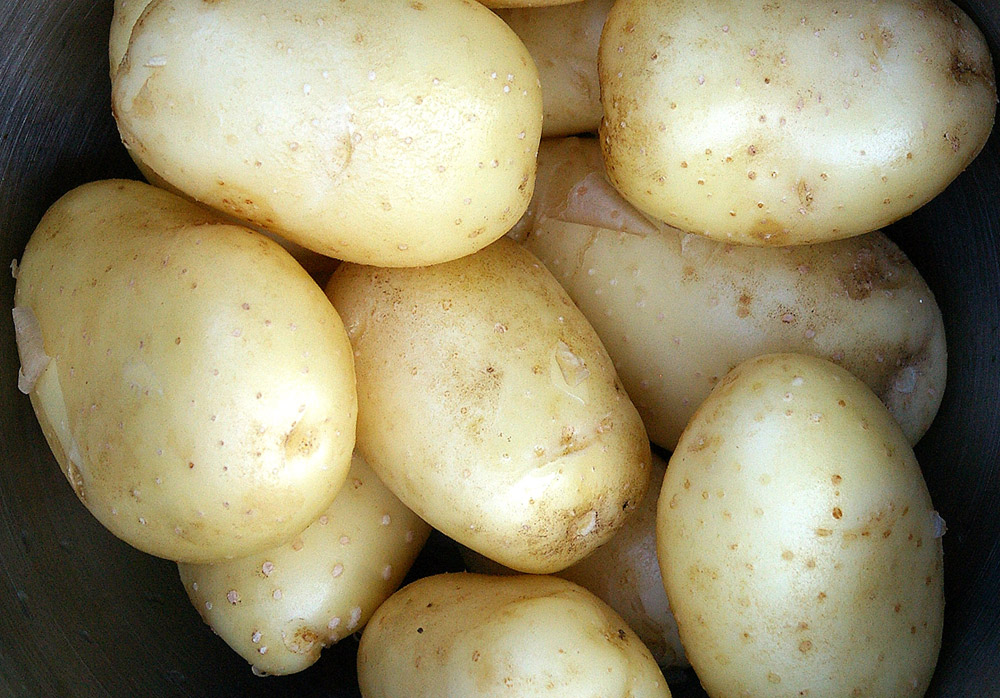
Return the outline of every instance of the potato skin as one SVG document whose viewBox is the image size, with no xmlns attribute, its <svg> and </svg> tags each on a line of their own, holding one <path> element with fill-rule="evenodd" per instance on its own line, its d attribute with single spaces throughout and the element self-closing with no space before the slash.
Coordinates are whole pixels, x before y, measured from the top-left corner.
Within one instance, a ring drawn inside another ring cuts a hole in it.
<svg viewBox="0 0 1000 698">
<path fill-rule="evenodd" d="M 514 31 L 524 43 L 539 70 L 543 102 L 542 138 L 549 138 L 597 131 L 602 115 L 597 64 L 598 47 L 604 23 L 614 0 L 584 0 L 575 3 L 550 7 L 535 7 L 501 10 L 496 12 Z"/>
<path fill-rule="evenodd" d="M 994 70 L 986 41 L 968 16 L 947 0 L 844 0 L 832 8 L 803 0 L 735 3 L 724 0 L 621 0 L 610 13 L 602 39 L 599 64 L 604 112 L 601 135 L 611 181 L 637 208 L 684 231 L 745 244 L 778 245 L 815 243 L 870 232 L 911 213 L 943 190 L 977 155 L 991 131 L 997 103 Z"/>
<path fill-rule="evenodd" d="M 141 15 L 113 84 L 112 105 L 125 145 L 149 170 L 195 199 L 330 257 L 386 266 L 408 266 L 436 263 L 470 254 L 501 236 L 519 217 L 530 198 L 542 115 L 537 70 L 522 43 L 494 14 L 477 3 L 462 0 L 306 2 L 202 2 L 198 0 L 158 0 Z"/>
<path fill-rule="evenodd" d="M 672 451 L 687 421 L 717 381 L 739 362 L 760 354 L 791 350 L 828 358 L 851 371 L 876 392 L 900 423 L 911 445 L 927 431 L 940 406 L 946 384 L 947 358 L 943 320 L 931 290 L 904 254 L 880 232 L 819 245 L 769 248 L 732 245 L 656 225 L 620 197 L 604 177 L 599 146 L 593 138 L 543 141 L 535 196 L 525 217 L 511 233 L 551 270 L 599 333 L 629 394 L 643 418 L 651 440 Z"/>
<path fill-rule="evenodd" d="M 650 450 L 640 418 L 623 390 L 600 340 L 551 275 L 531 254 L 505 237 L 475 255 L 438 266 L 408 269 L 381 269 L 343 263 L 333 275 L 326 291 L 345 322 L 355 353 L 359 398 L 358 449 L 385 484 L 424 520 L 456 540 L 518 571 L 544 573 L 567 567 L 610 538 L 632 512 L 648 487 Z"/>
<path fill-rule="evenodd" d="M 207 210 L 145 184 L 121 179 L 86 184 L 65 195 L 48 210 L 30 240 L 20 264 L 14 307 L 29 308 L 37 318 L 49 363 L 29 395 L 46 439 L 78 497 L 111 532 L 137 548 L 167 559 L 206 562 L 244 555 L 279 544 L 303 529 L 330 504 L 346 477 L 354 441 L 357 408 L 352 355 L 342 322 L 313 280 L 275 243 L 244 228 L 223 224 Z"/>
<path fill-rule="evenodd" d="M 687 654 L 709 696 L 923 696 L 930 681 L 940 646 L 944 604 L 941 536 L 944 524 L 936 514 L 916 460 L 899 427 L 870 390 L 844 370 L 822 359 L 792 354 L 774 354 L 745 361 L 724 378 L 694 416 L 671 459 L 659 498 L 657 539 L 660 567 Z"/>
<path fill-rule="evenodd" d="M 259 673 L 282 675 L 301 671 L 316 662 L 322 649 L 361 629 L 378 606 L 398 588 L 428 537 L 431 528 L 403 505 L 382 484 L 360 456 L 354 455 L 346 484 L 329 507 L 299 535 L 280 546 L 248 557 L 212 565 L 178 564 L 182 584 L 203 620 Z"/>
<path fill-rule="evenodd" d="M 358 654 L 358 672 L 362 695 L 366 698 L 437 698 L 441 696 L 461 696 L 527 698 L 546 696 L 572 698 L 669 698 L 670 692 L 651 655 L 620 617 L 587 590 L 560 578 L 545 576 L 496 577 L 465 573 L 429 576 L 404 587 L 378 609 L 363 633 Z"/>
</svg>

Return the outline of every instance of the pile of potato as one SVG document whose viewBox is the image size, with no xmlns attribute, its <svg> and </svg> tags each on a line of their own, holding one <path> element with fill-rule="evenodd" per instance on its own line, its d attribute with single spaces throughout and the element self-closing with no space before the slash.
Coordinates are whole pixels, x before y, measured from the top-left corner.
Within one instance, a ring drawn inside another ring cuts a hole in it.
<svg viewBox="0 0 1000 698">
<path fill-rule="evenodd" d="M 112 533 L 143 551 L 177 561 L 183 586 L 203 619 L 261 675 L 301 671 L 317 660 L 322 648 L 363 629 L 357 668 L 363 696 L 670 696 L 662 668 L 692 666 L 709 696 L 922 696 L 934 671 L 943 623 L 942 519 L 934 509 L 911 448 L 931 424 L 945 388 L 946 350 L 941 313 L 916 269 L 878 229 L 908 214 L 943 190 L 977 156 L 992 128 L 997 95 L 989 49 L 971 20 L 947 0 L 492 2 L 464 0 L 117 0 L 110 38 L 112 106 L 125 146 L 152 185 L 122 180 L 94 182 L 67 193 L 43 216 L 20 261 L 13 314 L 22 364 L 19 379 L 58 462 L 80 500 Z M 470 572 L 424 578 L 397 591 L 433 527 L 460 544 Z"/>
</svg>

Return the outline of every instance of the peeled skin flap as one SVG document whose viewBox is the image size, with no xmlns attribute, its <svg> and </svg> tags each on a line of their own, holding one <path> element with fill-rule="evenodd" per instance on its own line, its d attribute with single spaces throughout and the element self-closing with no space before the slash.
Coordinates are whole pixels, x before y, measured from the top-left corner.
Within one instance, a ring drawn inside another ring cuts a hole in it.
<svg viewBox="0 0 1000 698">
<path fill-rule="evenodd" d="M 621 198 L 604 176 L 599 145 L 593 138 L 543 141 L 535 196 L 524 219 L 510 233 L 547 265 L 599 333 L 632 400 L 643 417 L 651 441 L 672 450 L 683 427 L 716 382 L 740 361 L 766 352 L 795 351 L 828 358 L 854 373 L 876 392 L 902 426 L 909 442 L 914 445 L 929 427 L 939 407 L 945 386 L 947 361 L 943 322 L 932 292 L 900 249 L 880 232 L 821 245 L 769 248 L 730 245 L 654 223 Z"/>
</svg>

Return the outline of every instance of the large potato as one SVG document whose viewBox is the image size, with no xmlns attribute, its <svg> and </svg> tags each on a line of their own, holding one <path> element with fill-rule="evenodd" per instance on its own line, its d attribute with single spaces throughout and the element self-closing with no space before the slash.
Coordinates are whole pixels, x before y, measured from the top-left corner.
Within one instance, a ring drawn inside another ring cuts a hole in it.
<svg viewBox="0 0 1000 698">
<path fill-rule="evenodd" d="M 397 589 L 429 535 L 430 528 L 389 492 L 359 456 L 354 455 L 347 482 L 328 509 L 302 533 L 281 546 L 248 557 L 210 565 L 179 564 L 180 579 L 198 613 L 226 643 L 251 664 L 256 673 L 283 674 L 299 672 L 316 662 L 322 649 L 361 629 L 378 606 Z"/>
<path fill-rule="evenodd" d="M 944 524 L 934 510 L 917 462 L 897 424 L 869 389 L 846 371 L 820 358 L 778 353 L 746 361 L 723 379 L 692 419 L 670 461 L 658 505 L 658 551 L 664 582 L 688 657 L 710 696 L 922 696 L 931 680 L 941 640 L 944 607 L 941 539 Z"/>
<path fill-rule="evenodd" d="M 688 667 L 675 620 L 669 608 L 657 559 L 656 544 L 656 523 L 657 501 L 667 465 L 655 452 L 652 457 L 652 474 L 650 488 L 640 505 L 635 516 L 629 519 L 613 538 L 582 560 L 555 574 L 587 589 L 618 613 L 650 651 L 655 661 L 662 667 Z M 509 575 L 517 573 L 463 546 L 460 553 L 469 570 L 476 573 Z"/>
<path fill-rule="evenodd" d="M 245 555 L 279 544 L 301 531 L 329 505 L 347 476 L 355 436 L 356 398 L 351 347 L 339 317 L 308 274 L 277 244 L 244 228 L 220 223 L 214 215 L 171 194 L 137 182 L 110 180 L 85 185 L 65 195 L 48 210 L 30 239 L 19 267 L 14 309 L 22 367 L 22 388 L 28 392 L 47 441 L 79 498 L 108 529 L 139 549 L 168 559 L 204 562 Z"/>
<path fill-rule="evenodd" d="M 330 257 L 387 266 L 431 264 L 470 254 L 501 236 L 521 215 L 531 195 L 542 114 L 537 71 L 524 45 L 494 14 L 477 3 L 459 0 L 306 2 L 203 2 L 199 0 L 157 0 L 140 16 L 113 82 L 112 106 L 126 147 L 153 173 L 194 198 Z"/>
<path fill-rule="evenodd" d="M 739 362 L 763 353 L 794 351 L 830 358 L 859 377 L 877 393 L 902 426 L 911 445 L 925 433 L 940 406 L 946 380 L 946 350 L 943 321 L 932 292 L 904 254 L 881 233 L 815 245 L 778 248 L 736 246 L 653 224 L 619 196 L 604 177 L 599 146 L 593 138 L 543 142 L 539 157 L 538 185 L 528 214 L 511 233 L 546 264 L 594 326 L 608 350 L 653 442 L 671 450 L 689 418 L 717 381 Z"/>
<path fill-rule="evenodd" d="M 812 243 L 870 232 L 905 216 L 941 192 L 981 150 L 992 127 L 996 106 L 994 71 L 987 43 L 969 18 L 948 0 L 844 0 L 834 4 L 795 0 L 783 2 L 712 0 L 621 0 L 610 13 L 601 42 L 600 73 L 603 106 L 602 141 L 612 183 L 641 210 L 680 229 L 745 244 L 776 245 Z"/>
<path fill-rule="evenodd" d="M 543 102 L 542 138 L 597 131 L 602 115 L 597 65 L 598 48 L 603 26 L 613 0 L 584 0 L 576 3 L 551 7 L 534 7 L 517 9 L 497 10 L 497 14 L 512 28 L 528 49 L 539 71 Z"/>
<path fill-rule="evenodd" d="M 431 576 L 404 587 L 379 608 L 364 631 L 358 653 L 358 675 L 364 698 L 439 698 L 445 696 L 532 698 L 537 696 L 575 698 L 669 698 L 670 691 L 649 652 L 621 618 L 587 590 L 558 577 L 540 576 L 500 577 L 463 573 Z"/>
<path fill-rule="evenodd" d="M 358 449 L 389 489 L 432 526 L 482 554 L 523 572 L 553 572 L 572 564 L 609 539 L 633 511 L 648 487 L 650 451 L 641 420 L 630 402 L 598 337 L 556 281 L 531 254 L 506 238 L 462 260 L 425 268 L 383 269 L 343 263 L 334 274 L 326 291 L 343 318 L 355 351 L 359 401 Z"/>
</svg>

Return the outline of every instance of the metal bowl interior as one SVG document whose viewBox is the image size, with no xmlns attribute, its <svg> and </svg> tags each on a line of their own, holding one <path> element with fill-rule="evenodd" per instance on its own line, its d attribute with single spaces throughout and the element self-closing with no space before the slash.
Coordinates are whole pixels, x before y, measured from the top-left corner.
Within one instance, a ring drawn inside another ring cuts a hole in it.
<svg viewBox="0 0 1000 698">
<path fill-rule="evenodd" d="M 18 359 L 10 320 L 0 330 L 0 459 L 0 694 L 24 696 L 358 696 L 355 663 L 357 641 L 351 638 L 328 650 L 314 667 L 294 677 L 260 679 L 203 624 L 181 588 L 174 563 L 144 555 L 109 535 L 79 503 L 50 453 L 27 399 L 16 390 Z M 1000 133 L 995 132 L 980 157 L 937 200 L 887 230 L 923 273 L 943 310 L 949 345 L 949 383 L 938 419 L 916 450 L 934 500 L 950 527 L 944 539 L 947 607 L 943 646 L 929 697 L 987 695 L 1000 683 L 1000 436 L 1000 147 Z M 92 179 L 139 176 L 120 143 L 110 112 L 106 43 L 112 0 L 27 0 L 0 7 L 0 188 L 0 260 L 17 259 L 46 208 L 69 189 Z M 1000 6 L 992 0 L 959 1 L 988 36 L 995 58 L 1000 37 Z M 437 537 L 418 563 L 418 574 L 461 567 L 444 542 Z M 704 696 L 690 674 L 673 685 L 676 696 Z M 7 273 L 0 276 L 2 297 L 12 304 L 14 281 Z"/>
</svg>

